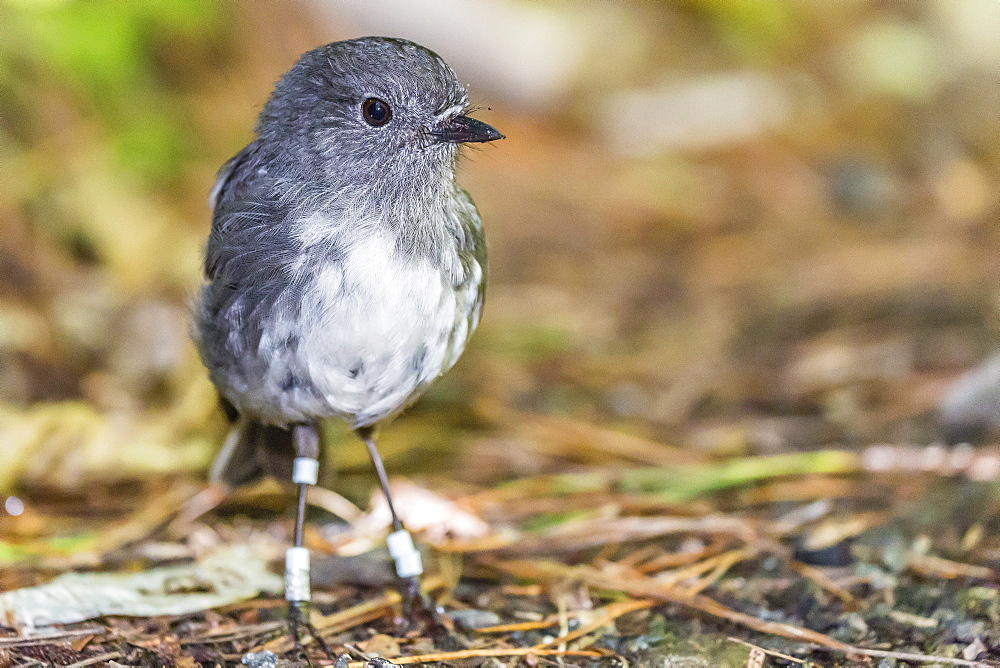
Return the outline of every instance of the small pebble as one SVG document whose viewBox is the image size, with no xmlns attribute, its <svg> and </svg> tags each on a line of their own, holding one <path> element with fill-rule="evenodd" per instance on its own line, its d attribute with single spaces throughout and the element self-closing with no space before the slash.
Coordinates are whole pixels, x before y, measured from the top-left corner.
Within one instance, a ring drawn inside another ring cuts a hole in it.
<svg viewBox="0 0 1000 668">
<path fill-rule="evenodd" d="M 468 629 L 476 629 L 499 625 L 501 622 L 499 615 L 492 611 L 475 609 L 460 609 L 447 612 L 447 616 L 452 620 L 462 626 Z"/>
<path fill-rule="evenodd" d="M 278 664 L 278 657 L 271 651 L 266 650 L 259 652 L 253 652 L 245 654 L 242 658 L 243 664 L 252 668 L 277 668 Z"/>
</svg>

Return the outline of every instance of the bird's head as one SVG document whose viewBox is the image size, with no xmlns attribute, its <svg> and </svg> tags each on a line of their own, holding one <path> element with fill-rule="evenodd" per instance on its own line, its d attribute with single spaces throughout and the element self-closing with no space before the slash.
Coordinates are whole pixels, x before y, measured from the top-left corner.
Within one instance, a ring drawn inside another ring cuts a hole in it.
<svg viewBox="0 0 1000 668">
<path fill-rule="evenodd" d="M 378 190 L 382 184 L 410 183 L 418 187 L 452 178 L 458 146 L 468 142 L 489 142 L 503 137 L 494 127 L 466 115 L 468 104 L 466 90 L 450 67 L 432 51 L 406 40 L 378 37 L 367 37 L 329 44 L 304 54 L 292 69 L 282 77 L 260 115 L 257 130 L 266 143 L 283 147 L 289 163 L 308 164 L 336 183 L 352 183 L 361 175 L 366 186 Z"/>
</svg>

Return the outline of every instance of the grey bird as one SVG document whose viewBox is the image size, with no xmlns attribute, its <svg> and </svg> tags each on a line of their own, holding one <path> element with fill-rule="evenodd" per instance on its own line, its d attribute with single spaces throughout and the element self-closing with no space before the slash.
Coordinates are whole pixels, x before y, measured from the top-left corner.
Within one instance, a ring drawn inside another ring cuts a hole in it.
<svg viewBox="0 0 1000 668">
<path fill-rule="evenodd" d="M 411 597 L 421 569 L 420 558 L 393 507 L 385 472 L 374 445 L 375 426 L 400 412 L 455 363 L 479 320 L 484 297 L 486 252 L 480 217 L 470 197 L 454 180 L 459 145 L 503 138 L 495 128 L 469 117 L 467 92 L 449 66 L 433 52 L 407 40 L 368 36 L 329 44 L 306 53 L 279 81 L 257 120 L 256 138 L 223 166 L 209 198 L 214 211 L 204 266 L 206 280 L 195 311 L 196 343 L 234 425 L 211 471 L 212 478 L 236 486 L 269 473 L 300 485 L 295 542 L 286 559 L 286 597 L 297 615 L 309 597 L 308 554 L 301 546 L 306 487 L 315 483 L 321 421 L 333 418 L 346 421 L 366 443 L 394 518 L 389 547 Z"/>
</svg>

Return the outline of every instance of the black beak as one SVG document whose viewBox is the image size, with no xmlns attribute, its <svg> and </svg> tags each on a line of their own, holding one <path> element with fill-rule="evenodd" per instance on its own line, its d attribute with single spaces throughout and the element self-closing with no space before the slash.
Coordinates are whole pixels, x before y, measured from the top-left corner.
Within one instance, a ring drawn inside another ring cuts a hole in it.
<svg viewBox="0 0 1000 668">
<path fill-rule="evenodd" d="M 455 143 L 476 142 L 487 142 L 505 138 L 502 134 L 491 126 L 483 122 L 464 115 L 460 115 L 452 118 L 440 126 L 432 133 L 442 141 Z"/>
</svg>

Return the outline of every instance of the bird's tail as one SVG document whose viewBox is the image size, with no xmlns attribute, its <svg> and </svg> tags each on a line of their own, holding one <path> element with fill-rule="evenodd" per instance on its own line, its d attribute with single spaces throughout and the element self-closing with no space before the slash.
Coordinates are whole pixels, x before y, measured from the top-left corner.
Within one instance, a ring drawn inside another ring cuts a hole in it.
<svg viewBox="0 0 1000 668">
<path fill-rule="evenodd" d="M 224 406 L 233 423 L 230 431 L 210 470 L 210 481 L 221 482 L 233 487 L 252 483 L 266 475 L 271 475 L 281 482 L 290 481 L 292 472 L 292 466 L 295 455 L 291 429 L 268 425 L 239 414 L 229 406 Z"/>
</svg>

